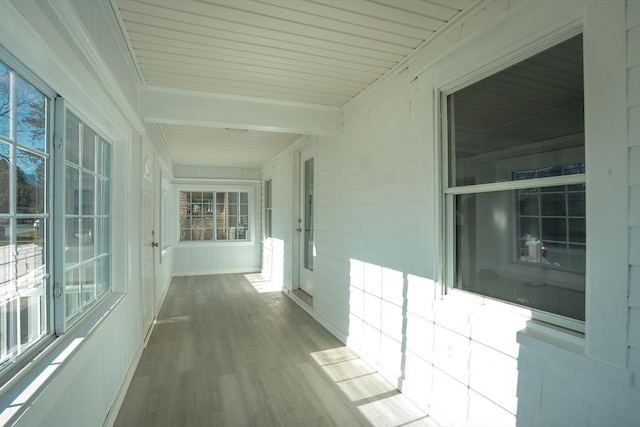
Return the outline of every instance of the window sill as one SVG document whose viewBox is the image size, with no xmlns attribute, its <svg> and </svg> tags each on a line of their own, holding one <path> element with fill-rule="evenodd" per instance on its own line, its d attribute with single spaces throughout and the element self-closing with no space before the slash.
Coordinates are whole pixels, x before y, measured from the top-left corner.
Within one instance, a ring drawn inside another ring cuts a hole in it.
<svg viewBox="0 0 640 427">
<path fill-rule="evenodd" d="M 0 388 L 0 425 L 5 425 L 16 421 L 24 412 L 41 394 L 60 372 L 60 368 L 65 366 L 83 345 L 83 341 L 90 337 L 95 330 L 120 303 L 124 298 L 126 294 L 113 292 L 105 298 L 88 314 L 63 335 L 58 337 L 12 378 Z"/>
<path fill-rule="evenodd" d="M 570 366 L 574 366 L 582 370 L 607 379 L 616 384 L 629 387 L 632 383 L 632 373 L 591 357 L 586 352 L 585 339 L 583 334 L 535 320 L 527 321 L 527 327 L 518 332 L 517 341 L 521 346 L 530 347 Z"/>
</svg>

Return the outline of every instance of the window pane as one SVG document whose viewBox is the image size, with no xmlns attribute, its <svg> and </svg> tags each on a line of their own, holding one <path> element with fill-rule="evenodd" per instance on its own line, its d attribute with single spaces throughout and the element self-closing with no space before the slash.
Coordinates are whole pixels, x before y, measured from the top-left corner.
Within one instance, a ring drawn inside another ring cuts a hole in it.
<svg viewBox="0 0 640 427">
<path fill-rule="evenodd" d="M 541 233 L 543 241 L 552 241 L 565 242 L 567 241 L 566 226 L 566 218 L 542 218 L 541 221 L 542 227 L 542 231 Z"/>
<path fill-rule="evenodd" d="M 88 126 L 84 126 L 83 138 L 82 155 L 82 166 L 87 169 L 94 171 L 96 170 L 95 166 L 96 162 L 96 134 Z"/>
<path fill-rule="evenodd" d="M 44 95 L 20 77 L 16 77 L 16 107 L 17 111 L 16 124 L 16 140 L 23 144 L 41 151 L 45 150 L 46 103 Z"/>
<path fill-rule="evenodd" d="M 77 267 L 65 272 L 65 284 L 64 288 L 65 298 L 65 319 L 68 319 L 75 315 L 80 309 L 80 268 Z"/>
<path fill-rule="evenodd" d="M 68 165 L 65 171 L 65 211 L 66 215 L 80 215 L 80 170 Z"/>
<path fill-rule="evenodd" d="M 568 220 L 569 222 L 569 241 L 575 243 L 586 243 L 586 230 L 585 219 L 574 219 L 572 218 Z"/>
<path fill-rule="evenodd" d="M 80 163 L 80 121 L 71 113 L 67 112 L 66 119 L 65 156 L 66 161 L 79 165 Z"/>
<path fill-rule="evenodd" d="M 564 243 L 548 243 L 532 233 L 528 238 L 511 240 L 509 218 L 513 218 L 514 191 L 495 192 L 453 196 L 456 209 L 455 246 L 455 287 L 513 303 L 584 321 L 584 270 L 575 270 L 583 263 L 585 251 L 575 249 Z"/>
<path fill-rule="evenodd" d="M 19 148 L 16 150 L 17 156 L 17 213 L 22 214 L 40 214 L 44 213 L 45 203 L 45 158 L 39 155 L 33 154 Z"/>
<path fill-rule="evenodd" d="M 579 216 L 584 217 L 586 210 L 585 192 L 577 192 L 575 193 L 568 193 L 568 208 L 570 216 Z"/>
<path fill-rule="evenodd" d="M 543 193 L 541 196 L 541 207 L 543 216 L 566 216 L 566 198 L 564 193 Z"/>
<path fill-rule="evenodd" d="M 65 265 L 76 264 L 80 261 L 81 240 L 80 238 L 81 234 L 80 229 L 80 219 L 74 218 L 67 218 L 65 221 L 65 240 L 64 244 L 65 252 Z"/>
<path fill-rule="evenodd" d="M 519 214 L 522 215 L 538 215 L 539 209 L 538 210 L 539 198 L 537 192 L 527 194 L 518 194 Z"/>
<path fill-rule="evenodd" d="M 0 213 L 10 213 L 10 193 L 11 171 L 12 164 L 11 147 L 9 144 L 0 141 Z"/>
<path fill-rule="evenodd" d="M 449 186 L 458 186 L 547 177 L 584 173 L 584 102 L 582 48 L 582 36 L 579 35 L 493 75 L 479 81 L 448 96 L 447 109 L 450 165 L 449 170 Z M 554 59 L 571 56 L 571 61 L 564 61 L 562 70 L 555 66 Z M 521 171 L 512 175 L 513 170 Z"/>
<path fill-rule="evenodd" d="M 101 257 L 96 263 L 96 291 L 98 296 L 103 294 L 109 289 L 110 277 L 110 272 L 109 257 Z"/>
<path fill-rule="evenodd" d="M 0 135 L 5 137 L 10 138 L 10 72 L 4 63 L 0 62 Z"/>
<path fill-rule="evenodd" d="M 86 173 L 82 173 L 82 191 L 77 193 L 81 207 L 81 215 L 94 215 L 94 206 L 95 184 L 95 179 L 94 175 Z"/>
</svg>

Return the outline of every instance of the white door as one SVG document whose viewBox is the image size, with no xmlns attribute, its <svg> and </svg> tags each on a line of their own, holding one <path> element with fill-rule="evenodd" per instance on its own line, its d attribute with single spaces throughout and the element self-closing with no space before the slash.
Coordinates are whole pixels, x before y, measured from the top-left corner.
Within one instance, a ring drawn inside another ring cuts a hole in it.
<svg viewBox="0 0 640 427">
<path fill-rule="evenodd" d="M 314 183 L 315 171 L 314 164 L 315 162 L 313 150 L 309 149 L 301 153 L 300 163 L 299 228 L 299 279 L 299 288 L 310 295 L 313 295 L 313 275 L 315 252 L 315 220 L 315 200 Z"/>
<path fill-rule="evenodd" d="M 155 285 L 155 261 L 157 245 L 157 238 L 155 235 L 155 202 L 154 195 L 155 161 L 154 153 L 150 143 L 145 139 L 142 146 L 141 212 L 141 231 L 142 291 L 143 330 L 146 335 L 150 329 L 155 313 L 155 303 L 154 299 Z"/>
</svg>

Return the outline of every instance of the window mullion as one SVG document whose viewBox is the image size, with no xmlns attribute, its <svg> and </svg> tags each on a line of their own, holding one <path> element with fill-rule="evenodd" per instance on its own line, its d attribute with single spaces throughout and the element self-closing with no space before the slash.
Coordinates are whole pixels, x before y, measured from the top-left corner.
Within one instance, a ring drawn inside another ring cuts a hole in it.
<svg viewBox="0 0 640 427">
<path fill-rule="evenodd" d="M 59 335 L 65 332 L 65 300 L 63 291 L 65 270 L 65 229 L 66 225 L 65 216 L 66 212 L 65 205 L 65 184 L 66 116 L 66 109 L 64 100 L 59 97 L 55 99 L 54 149 L 52 154 L 54 175 L 53 177 L 54 211 L 52 232 L 53 250 L 55 254 L 53 269 L 54 284 L 53 288 L 54 308 L 54 332 Z"/>
</svg>

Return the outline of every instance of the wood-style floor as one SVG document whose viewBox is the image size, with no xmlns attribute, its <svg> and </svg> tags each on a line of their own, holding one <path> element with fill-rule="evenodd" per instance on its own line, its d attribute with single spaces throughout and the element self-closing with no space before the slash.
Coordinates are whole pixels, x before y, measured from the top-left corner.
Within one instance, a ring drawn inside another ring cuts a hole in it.
<svg viewBox="0 0 640 427">
<path fill-rule="evenodd" d="M 256 275 L 235 274 L 175 278 L 171 284 L 154 329 L 139 363 L 114 426 L 308 426 L 436 426 L 431 420 L 378 374 L 335 338 L 295 303 L 278 291 L 265 292 L 266 283 Z"/>
</svg>

